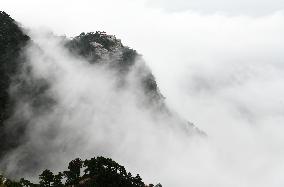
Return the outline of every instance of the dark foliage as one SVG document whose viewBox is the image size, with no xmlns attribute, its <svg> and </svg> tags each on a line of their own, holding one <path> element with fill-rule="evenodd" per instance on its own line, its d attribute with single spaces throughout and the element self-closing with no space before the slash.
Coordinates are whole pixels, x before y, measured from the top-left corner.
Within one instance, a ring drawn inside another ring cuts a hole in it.
<svg viewBox="0 0 284 187">
<path fill-rule="evenodd" d="M 21 49 L 26 43 L 30 38 L 22 32 L 15 22 L 9 15 L 4 12 L 0 11 L 0 77 L 1 75 L 0 82 L 0 124 L 8 117 L 9 103 L 8 91 L 9 85 L 11 81 L 11 77 L 17 72 L 19 65 L 18 65 L 20 54 Z"/>
<path fill-rule="evenodd" d="M 97 63 L 101 60 L 103 55 L 98 51 L 103 51 L 109 55 L 116 52 L 121 52 L 121 58 L 117 59 L 117 63 L 109 64 L 116 68 L 120 71 L 127 71 L 135 62 L 136 57 L 137 58 L 138 54 L 136 51 L 128 47 L 122 45 L 121 41 L 114 36 L 108 35 L 104 32 L 96 31 L 97 32 L 82 33 L 66 43 L 66 47 L 73 53 L 77 54 L 89 60 L 90 63 Z"/>
<path fill-rule="evenodd" d="M 82 161 L 81 159 L 77 158 L 71 161 L 68 166 L 68 170 L 61 173 L 60 171 L 56 176 L 49 170 L 44 170 L 39 176 L 39 184 L 34 184 L 27 180 L 22 178 L 19 182 L 8 180 L 0 176 L 0 187 L 65 187 L 74 186 L 89 187 L 147 187 L 144 183 L 139 175 L 134 176 L 130 173 L 125 170 L 125 168 L 109 158 L 99 157 L 95 157 L 88 160 Z M 84 173 L 85 174 L 81 175 L 81 169 L 84 169 Z M 65 184 L 62 183 L 63 179 L 65 179 Z M 149 187 L 152 186 L 153 187 L 155 185 L 150 184 Z M 161 187 L 161 185 L 159 184 L 156 186 Z"/>
<path fill-rule="evenodd" d="M 39 175 L 40 182 L 39 183 L 41 187 L 51 187 L 52 184 L 54 180 L 54 176 L 52 172 L 49 170 L 44 170 L 41 175 Z"/>
<path fill-rule="evenodd" d="M 73 160 L 69 163 L 68 169 L 69 169 L 68 171 L 64 171 L 63 173 L 65 176 L 67 180 L 66 179 L 66 184 L 69 185 L 78 185 L 80 181 L 81 171 L 81 167 L 82 169 L 83 164 L 82 160 L 78 158 L 77 158 Z"/>
<path fill-rule="evenodd" d="M 20 143 L 24 141 L 24 136 L 27 124 L 30 122 L 22 118 L 18 119 L 15 118 L 11 120 L 13 114 L 16 107 L 16 103 L 15 98 L 25 101 L 25 100 L 32 101 L 31 106 L 34 113 L 37 113 L 48 109 L 54 104 L 54 100 L 45 94 L 49 87 L 47 81 L 43 79 L 35 79 L 27 81 L 21 78 L 20 75 L 24 69 L 29 75 L 30 71 L 28 68 L 23 68 L 26 58 L 21 52 L 30 40 L 29 36 L 25 35 L 22 30 L 10 16 L 4 12 L 0 11 L 0 135 L 1 139 L 0 150 L 0 158 L 10 150 L 18 146 Z M 10 93 L 11 89 L 15 85 L 17 85 L 17 92 Z"/>
<path fill-rule="evenodd" d="M 117 62 L 119 62 L 117 67 L 120 71 L 124 73 L 127 72 L 128 72 L 129 68 L 133 65 L 134 65 L 135 61 L 138 56 L 138 53 L 134 50 L 130 48 L 126 47 L 122 49 L 122 55 L 119 61 Z"/>
<path fill-rule="evenodd" d="M 12 112 L 13 106 L 13 102 L 9 95 L 9 87 L 11 83 L 12 79 L 19 69 L 21 65 L 22 60 L 21 59 L 21 49 L 26 45 L 29 40 L 29 37 L 23 33 L 16 23 L 9 15 L 4 12 L 0 11 L 0 135 L 1 139 L 0 152 L 0 157 L 6 151 L 16 146 L 20 138 L 16 138 L 13 136 L 19 132 L 24 131 L 20 125 L 13 129 L 13 133 L 8 133 L 8 135 L 4 129 L 4 125 L 5 121 L 9 118 Z"/>
<path fill-rule="evenodd" d="M 109 64 L 108 65 L 112 68 L 118 71 L 123 85 L 123 80 L 124 76 L 128 73 L 130 68 L 135 64 L 135 62 L 140 56 L 136 51 L 126 46 L 123 46 L 120 41 L 113 36 L 105 34 L 105 32 L 101 32 L 97 31 L 98 32 L 83 33 L 69 41 L 66 42 L 66 46 L 71 52 L 88 59 L 90 63 L 99 63 L 103 55 L 97 51 L 104 49 L 109 56 L 113 53 L 116 54 L 115 51 L 120 53 L 120 57 L 116 61 Z M 141 69 L 143 75 L 141 83 L 145 93 L 150 95 L 153 97 L 150 99 L 162 99 L 162 96 L 159 91 L 155 78 L 149 69 Z"/>
<path fill-rule="evenodd" d="M 84 32 L 74 38 L 70 41 L 66 43 L 66 47 L 73 53 L 77 54 L 87 59 L 92 63 L 97 63 L 101 58 L 101 57 L 97 52 L 99 49 L 98 50 L 98 46 L 100 46 L 100 49 L 106 49 L 104 50 L 110 51 L 117 43 L 119 41 L 114 38 L 115 39 L 111 39 L 109 35 L 107 35 L 102 32 L 96 31 L 98 32 L 90 32 L 86 34 Z"/>
<path fill-rule="evenodd" d="M 96 157 L 98 158 L 93 158 L 84 162 L 84 166 L 86 167 L 84 177 L 86 178 L 90 178 L 89 183 L 99 187 L 116 187 L 114 186 L 121 187 L 143 187 L 145 186 L 141 179 L 139 175 L 135 177 L 132 176 L 131 173 L 127 173 L 124 167 L 118 164 L 114 161 L 112 159 L 101 157 Z"/>
<path fill-rule="evenodd" d="M 60 172 L 56 175 L 54 175 L 53 182 L 52 186 L 55 187 L 63 187 L 64 186 L 62 180 L 64 175 Z"/>
</svg>

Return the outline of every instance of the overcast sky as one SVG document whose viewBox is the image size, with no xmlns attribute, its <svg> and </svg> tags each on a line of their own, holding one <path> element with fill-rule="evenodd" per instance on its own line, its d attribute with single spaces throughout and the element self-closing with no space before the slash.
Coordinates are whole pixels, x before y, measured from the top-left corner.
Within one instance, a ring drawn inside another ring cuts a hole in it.
<svg viewBox="0 0 284 187">
<path fill-rule="evenodd" d="M 188 12 L 199 14 L 212 15 L 217 14 L 229 16 L 265 16 L 281 12 L 284 10 L 284 4 L 283 0 L 212 0 L 201 0 L 197 1 L 191 0 L 125 0 L 116 1 L 112 0 L 99 1 L 83 0 L 79 1 L 73 0 L 64 0 L 58 1 L 52 0 L 48 1 L 44 0 L 43 1 L 29 0 L 24 1 L 16 0 L 2 0 L 0 3 L 1 9 L 5 10 L 18 20 L 29 26 L 39 26 L 41 25 L 50 27 L 54 30 L 60 32 L 64 32 L 67 34 L 76 34 L 82 30 L 107 29 L 111 32 L 117 32 L 117 27 L 124 27 L 125 30 L 133 27 L 132 24 L 137 25 L 134 21 L 141 21 L 141 19 L 149 17 L 149 13 L 164 11 L 165 14 Z M 125 23 L 129 23 L 128 27 L 126 27 Z M 147 26 L 147 22 L 142 24 Z M 92 24 L 86 22 L 88 21 L 92 22 Z"/>
<path fill-rule="evenodd" d="M 284 7 L 284 4 L 282 0 L 224 0 L 197 0 L 199 1 L 191 0 L 148 0 L 148 4 L 153 6 L 162 8 L 168 11 L 197 11 L 202 13 L 211 14 L 216 12 L 225 14 L 230 15 L 241 15 L 243 14 L 253 16 L 260 16 L 270 14 L 276 11 L 282 11 Z"/>
</svg>

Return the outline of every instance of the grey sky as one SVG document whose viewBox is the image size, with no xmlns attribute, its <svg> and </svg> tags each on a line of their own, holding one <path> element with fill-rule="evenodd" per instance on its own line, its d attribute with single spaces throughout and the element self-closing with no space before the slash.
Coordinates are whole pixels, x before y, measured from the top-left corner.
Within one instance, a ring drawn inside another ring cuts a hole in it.
<svg viewBox="0 0 284 187">
<path fill-rule="evenodd" d="M 270 14 L 278 11 L 282 11 L 284 8 L 284 0 L 148 0 L 148 5 L 155 7 L 164 9 L 168 11 L 174 12 L 179 11 L 196 11 L 202 13 L 222 13 L 230 15 L 249 15 L 258 16 Z"/>
</svg>

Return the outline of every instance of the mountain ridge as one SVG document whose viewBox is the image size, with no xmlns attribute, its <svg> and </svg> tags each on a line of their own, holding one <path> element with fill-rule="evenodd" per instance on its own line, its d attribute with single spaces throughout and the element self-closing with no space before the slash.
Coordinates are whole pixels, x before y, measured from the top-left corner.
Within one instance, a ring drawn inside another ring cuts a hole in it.
<svg viewBox="0 0 284 187">
<path fill-rule="evenodd" d="M 24 33 L 22 28 L 18 26 L 17 22 L 4 12 L 0 12 L 0 81 L 0 135 L 2 143 L 0 146 L 0 159 L 6 160 L 20 150 L 21 156 L 17 162 L 11 165 L 21 165 L 21 169 L 17 168 L 19 171 L 10 171 L 9 175 L 18 177 L 22 171 L 34 173 L 36 168 L 40 166 L 43 158 L 40 154 L 45 154 L 42 147 L 38 148 L 33 145 L 29 145 L 30 141 L 34 144 L 36 144 L 34 140 L 29 140 L 30 136 L 28 131 L 35 127 L 37 121 L 32 120 L 34 114 L 38 120 L 47 114 L 51 113 L 50 117 L 55 117 L 62 114 L 53 113 L 57 104 L 57 99 L 50 92 L 53 83 L 45 77 L 36 77 L 31 73 L 35 70 L 28 63 L 30 59 L 25 48 L 33 47 L 30 51 L 43 55 L 43 59 L 54 60 L 42 52 L 41 46 L 37 45 L 31 36 Z M 83 33 L 73 38 L 69 38 L 65 37 L 61 38 L 64 46 L 74 57 L 84 59 L 92 66 L 96 67 L 103 66 L 115 73 L 117 91 L 128 88 L 129 82 L 134 81 L 132 84 L 136 85 L 138 89 L 133 91 L 138 93 L 137 99 L 139 103 L 134 104 L 145 110 L 149 110 L 152 118 L 157 121 L 161 118 L 166 118 L 165 122 L 174 130 L 179 129 L 186 137 L 196 133 L 204 134 L 192 124 L 185 121 L 168 108 L 156 82 L 155 78 L 151 71 L 143 60 L 141 55 L 135 50 L 123 45 L 119 39 L 112 35 L 109 35 L 104 32 L 96 31 L 98 32 Z M 58 133 L 55 128 L 57 120 L 54 120 L 55 124 L 51 121 L 48 128 L 47 134 L 43 134 L 46 139 L 46 145 L 52 142 L 52 138 L 56 138 Z M 0 161 L 0 170 L 6 171 L 10 168 L 9 164 Z M 19 105 L 27 107 L 19 109 Z M 35 158 L 30 157 L 37 152 Z M 56 150 L 56 146 L 51 148 Z M 133 74 L 131 78 L 130 74 Z"/>
</svg>

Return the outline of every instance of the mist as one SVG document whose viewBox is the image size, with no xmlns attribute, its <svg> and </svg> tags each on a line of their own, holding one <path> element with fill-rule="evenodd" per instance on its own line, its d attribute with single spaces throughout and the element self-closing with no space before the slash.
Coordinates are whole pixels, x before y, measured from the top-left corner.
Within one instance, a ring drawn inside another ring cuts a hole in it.
<svg viewBox="0 0 284 187">
<path fill-rule="evenodd" d="M 149 176 L 148 180 L 153 179 L 149 174 L 155 177 L 156 167 L 167 162 L 167 158 L 161 159 L 170 151 L 181 151 L 183 146 L 189 144 L 189 139 L 198 135 L 190 126 L 186 126 L 187 122 L 176 114 L 163 106 L 163 101 L 155 100 L 150 102 L 150 93 L 145 93 L 141 84 L 143 78 L 149 73 L 144 61 L 138 56 L 134 66 L 124 77 L 111 66 L 116 62 L 115 57 L 101 59 L 100 63 L 90 64 L 86 59 L 70 53 L 65 46 L 66 38 L 56 36 L 46 30 L 36 30 L 29 33 L 33 41 L 27 46 L 23 54 L 26 60 L 19 75 L 20 81 L 15 81 L 11 89 L 11 95 L 16 101 L 16 110 L 11 120 L 27 121 L 26 130 L 22 132 L 24 137 L 19 146 L 6 154 L 0 164 L 6 175 L 17 178 L 22 176 L 33 179 L 45 168 L 55 171 L 65 170 L 66 163 L 77 157 L 85 159 L 97 156 L 110 157 L 121 162 L 137 173 L 144 173 Z M 22 93 L 22 88 L 26 85 L 38 85 L 31 88 L 35 90 L 42 90 L 39 95 L 29 97 Z"/>
<path fill-rule="evenodd" d="M 234 9 L 232 15 L 228 16 L 211 9 L 209 11 L 202 5 L 198 7 L 208 13 L 202 14 L 197 9 L 169 12 L 164 12 L 159 4 L 153 7 L 143 1 L 97 2 L 97 8 L 88 5 L 89 1 L 76 6 L 71 2 L 64 11 L 61 4 L 57 6 L 53 1 L 45 2 L 46 7 L 53 7 L 54 13 L 49 16 L 48 12 L 32 1 L 27 2 L 38 7 L 30 13 L 27 5 L 23 9 L 12 7 L 13 3 L 6 3 L 4 7 L 10 10 L 12 15 L 22 23 L 30 27 L 40 26 L 49 27 L 57 33 L 73 36 L 83 31 L 105 30 L 118 36 L 122 41 L 140 52 L 157 79 L 158 85 L 169 107 L 181 116 L 192 122 L 199 128 L 206 132 L 207 137 L 185 136 L 179 131 L 164 125 L 166 120 L 161 116 L 158 121 L 153 120 L 150 110 L 137 105 L 138 93 L 133 93 L 133 87 L 117 92 L 113 72 L 102 67 L 91 67 L 82 60 L 65 53 L 57 39 L 53 40 L 49 46 L 47 40 L 38 41 L 41 47 L 56 60 L 48 62 L 40 55 L 31 52 L 31 64 L 35 69 L 35 76 L 42 76 L 54 83 L 50 92 L 57 100 L 57 109 L 50 114 L 32 118 L 32 122 L 40 127 L 32 128 L 30 141 L 37 149 L 40 155 L 45 154 L 50 158 L 42 168 L 52 166 L 52 170 L 61 169 L 69 160 L 78 156 L 86 158 L 96 155 L 110 156 L 127 167 L 132 172 L 140 173 L 145 181 L 161 182 L 165 186 L 194 186 L 199 187 L 216 186 L 249 187 L 284 186 L 283 172 L 284 168 L 283 107 L 284 78 L 283 67 L 283 35 L 284 27 L 283 23 L 282 2 L 272 3 L 269 11 L 252 7 L 258 14 L 252 16 L 242 9 Z M 59 135 L 52 142 L 51 147 L 44 147 L 37 141 L 39 137 L 45 137 L 49 129 L 44 128 L 46 123 L 50 124 L 52 120 L 61 125 L 55 128 Z M 85 18 L 86 22 L 79 22 L 77 17 L 72 14 L 79 6 L 83 11 L 79 11 L 81 17 Z M 16 160 L 20 149 L 9 159 Z M 36 17 L 32 15 L 40 11 L 44 13 Z M 99 119 L 92 117 L 94 113 L 99 114 Z M 112 12 L 105 16 L 105 11 Z M 10 165 L 12 171 L 14 166 Z M 63 150 L 62 145 L 66 145 Z"/>
</svg>

